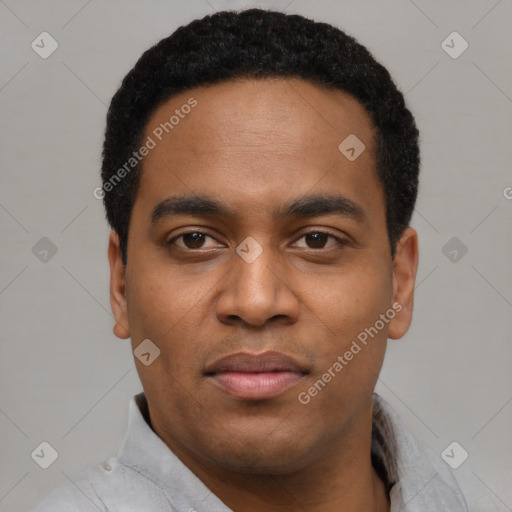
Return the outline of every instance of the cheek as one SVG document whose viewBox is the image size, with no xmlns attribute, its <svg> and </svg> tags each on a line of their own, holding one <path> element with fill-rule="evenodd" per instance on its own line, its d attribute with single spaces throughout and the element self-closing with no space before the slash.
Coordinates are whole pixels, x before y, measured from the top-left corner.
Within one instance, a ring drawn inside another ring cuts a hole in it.
<svg viewBox="0 0 512 512">
<path fill-rule="evenodd" d="M 334 280 L 329 287 L 330 293 L 324 293 L 320 295 L 323 306 L 321 310 L 323 315 L 327 314 L 326 323 L 345 341 L 357 336 L 362 330 L 373 325 L 378 318 L 383 313 L 391 306 L 392 290 L 392 282 L 390 273 L 381 268 L 370 265 L 366 265 L 356 272 L 347 273 Z"/>
<path fill-rule="evenodd" d="M 197 312 L 204 294 L 200 292 L 203 288 L 196 283 L 185 284 L 182 279 L 174 278 L 172 273 L 158 269 L 149 265 L 141 265 L 140 269 L 132 273 L 129 282 L 129 289 L 128 312 L 132 331 L 144 336 L 153 336 L 162 338 L 172 337 L 174 332 L 182 330 L 187 326 L 193 326 L 195 322 L 193 317 Z"/>
<path fill-rule="evenodd" d="M 198 337 L 206 313 L 204 301 L 208 300 L 207 290 L 212 286 L 196 278 L 192 278 L 168 267 L 157 266 L 150 263 L 136 265 L 136 258 L 132 258 L 135 268 L 129 269 L 127 283 L 129 298 L 127 306 L 133 345 L 136 347 L 142 340 L 148 338 L 160 348 L 159 366 L 175 375 L 187 371 L 187 361 L 196 362 Z"/>
<path fill-rule="evenodd" d="M 391 277 L 385 273 L 373 270 L 368 266 L 365 271 L 343 276 L 334 282 L 330 289 L 332 293 L 323 296 L 322 303 L 325 308 L 318 310 L 329 329 L 325 334 L 331 339 L 331 343 L 317 344 L 316 351 L 318 365 L 311 383 L 318 382 L 317 388 L 322 386 L 318 379 L 328 383 L 315 401 L 317 406 L 337 403 L 341 410 L 351 410 L 361 397 L 370 395 L 374 388 L 385 354 L 389 324 L 380 320 L 380 315 L 385 313 L 390 307 L 391 287 Z M 310 389 L 314 395 L 316 389 Z"/>
<path fill-rule="evenodd" d="M 309 405 L 312 416 L 328 409 L 333 411 L 329 421 L 335 430 L 349 410 L 354 412 L 364 398 L 370 396 L 374 389 L 384 358 L 387 341 L 387 332 L 392 316 L 388 316 L 386 321 L 381 320 L 381 315 L 390 310 L 391 284 L 391 278 L 383 272 L 371 271 L 369 267 L 366 271 L 357 275 L 344 276 L 331 284 L 331 293 L 322 295 L 322 303 L 317 303 L 318 311 L 329 328 L 326 334 L 330 339 L 330 343 L 318 344 L 315 348 L 318 363 L 305 388 L 300 390 L 305 393 L 302 398 L 310 401 Z"/>
</svg>

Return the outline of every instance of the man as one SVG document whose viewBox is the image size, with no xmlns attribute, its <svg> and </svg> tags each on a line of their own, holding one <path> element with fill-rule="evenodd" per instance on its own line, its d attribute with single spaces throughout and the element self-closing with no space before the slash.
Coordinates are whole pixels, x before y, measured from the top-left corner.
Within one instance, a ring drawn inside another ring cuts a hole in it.
<svg viewBox="0 0 512 512">
<path fill-rule="evenodd" d="M 115 336 L 130 338 L 144 392 L 131 399 L 128 431 L 116 457 L 85 471 L 50 494 L 36 510 L 40 512 L 75 511 L 323 511 L 467 511 L 469 506 L 447 465 L 417 442 L 387 403 L 373 392 L 383 363 L 387 340 L 403 337 L 411 323 L 418 256 L 417 233 L 409 225 L 417 194 L 419 165 L 418 130 L 388 72 L 359 43 L 336 28 L 295 15 L 252 9 L 240 12 L 222 12 L 191 22 L 144 53 L 125 79 L 110 104 L 103 152 L 102 185 L 94 194 L 103 198 L 112 232 L 109 241 L 110 287 Z"/>
</svg>

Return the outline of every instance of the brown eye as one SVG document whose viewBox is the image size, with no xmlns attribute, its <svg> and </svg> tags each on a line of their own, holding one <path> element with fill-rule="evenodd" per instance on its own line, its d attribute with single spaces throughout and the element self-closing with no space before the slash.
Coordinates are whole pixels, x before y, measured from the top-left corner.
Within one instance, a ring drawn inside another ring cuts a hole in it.
<svg viewBox="0 0 512 512">
<path fill-rule="evenodd" d="M 333 239 L 336 242 L 335 245 L 346 245 L 345 241 L 335 236 L 325 232 L 319 231 L 313 231 L 303 235 L 299 239 L 305 238 L 306 244 L 306 248 L 315 249 L 324 249 L 329 239 Z"/>
<path fill-rule="evenodd" d="M 187 248 L 199 248 L 203 245 L 206 234 L 197 232 L 193 232 L 191 233 L 187 233 L 182 236 L 183 241 Z"/>
<path fill-rule="evenodd" d="M 189 249 L 193 250 L 202 248 L 206 238 L 215 239 L 207 234 L 200 231 L 189 231 L 181 234 L 173 238 L 166 243 L 168 245 L 175 245 L 183 249 Z M 182 239 L 182 244 L 175 243 L 178 239 Z"/>
<path fill-rule="evenodd" d="M 323 248 L 327 242 L 329 238 L 329 236 L 324 233 L 308 233 L 305 237 L 305 238 L 308 244 L 309 243 L 311 248 Z"/>
</svg>

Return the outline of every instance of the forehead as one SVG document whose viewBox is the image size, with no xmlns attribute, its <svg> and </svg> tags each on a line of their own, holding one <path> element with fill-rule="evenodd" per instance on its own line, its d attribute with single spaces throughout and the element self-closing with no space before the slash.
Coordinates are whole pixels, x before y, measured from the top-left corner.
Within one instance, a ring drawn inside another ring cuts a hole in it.
<svg viewBox="0 0 512 512">
<path fill-rule="evenodd" d="M 160 202 L 168 196 L 178 194 L 215 196 L 237 207 L 248 209 L 266 208 L 269 203 L 282 203 L 284 195 L 304 195 L 307 191 L 326 194 L 336 189 L 347 194 L 349 199 L 369 202 L 382 195 L 375 171 L 374 130 L 370 117 L 359 102 L 343 91 L 328 89 L 303 80 L 273 78 L 269 79 L 240 79 L 188 90 L 173 97 L 156 109 L 146 126 L 144 140 L 152 139 L 154 146 L 144 158 L 142 174 L 136 201 Z M 355 159 L 347 158 L 347 144 L 356 151 L 365 150 Z"/>
<path fill-rule="evenodd" d="M 251 151 L 264 144 L 270 149 L 287 150 L 292 143 L 306 151 L 314 146 L 321 148 L 337 149 L 337 144 L 332 148 L 332 142 L 340 140 L 351 133 L 359 136 L 369 146 L 372 142 L 373 127 L 368 114 L 360 103 L 347 93 L 298 79 L 271 78 L 263 79 L 248 79 L 244 78 L 191 89 L 174 96 L 156 109 L 146 126 L 146 135 L 152 135 L 165 144 L 180 141 L 193 145 L 194 140 L 187 138 L 191 131 L 212 143 L 208 149 L 195 144 L 197 151 L 210 152 L 228 144 L 235 144 L 239 150 Z M 186 106 L 192 98 L 198 103 L 192 110 Z M 288 144 L 284 149 L 281 144 Z"/>
</svg>

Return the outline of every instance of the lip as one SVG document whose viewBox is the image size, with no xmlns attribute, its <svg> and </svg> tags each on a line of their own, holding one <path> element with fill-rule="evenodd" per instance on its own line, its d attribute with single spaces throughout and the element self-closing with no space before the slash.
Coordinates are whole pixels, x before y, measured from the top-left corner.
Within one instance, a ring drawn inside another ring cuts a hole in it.
<svg viewBox="0 0 512 512">
<path fill-rule="evenodd" d="M 226 356 L 216 361 L 206 369 L 205 374 L 211 381 L 232 396 L 242 399 L 254 400 L 272 398 L 281 394 L 295 385 L 308 373 L 308 369 L 289 356 L 275 351 L 268 351 L 260 354 L 253 354 L 245 352 L 241 352 Z"/>
</svg>

